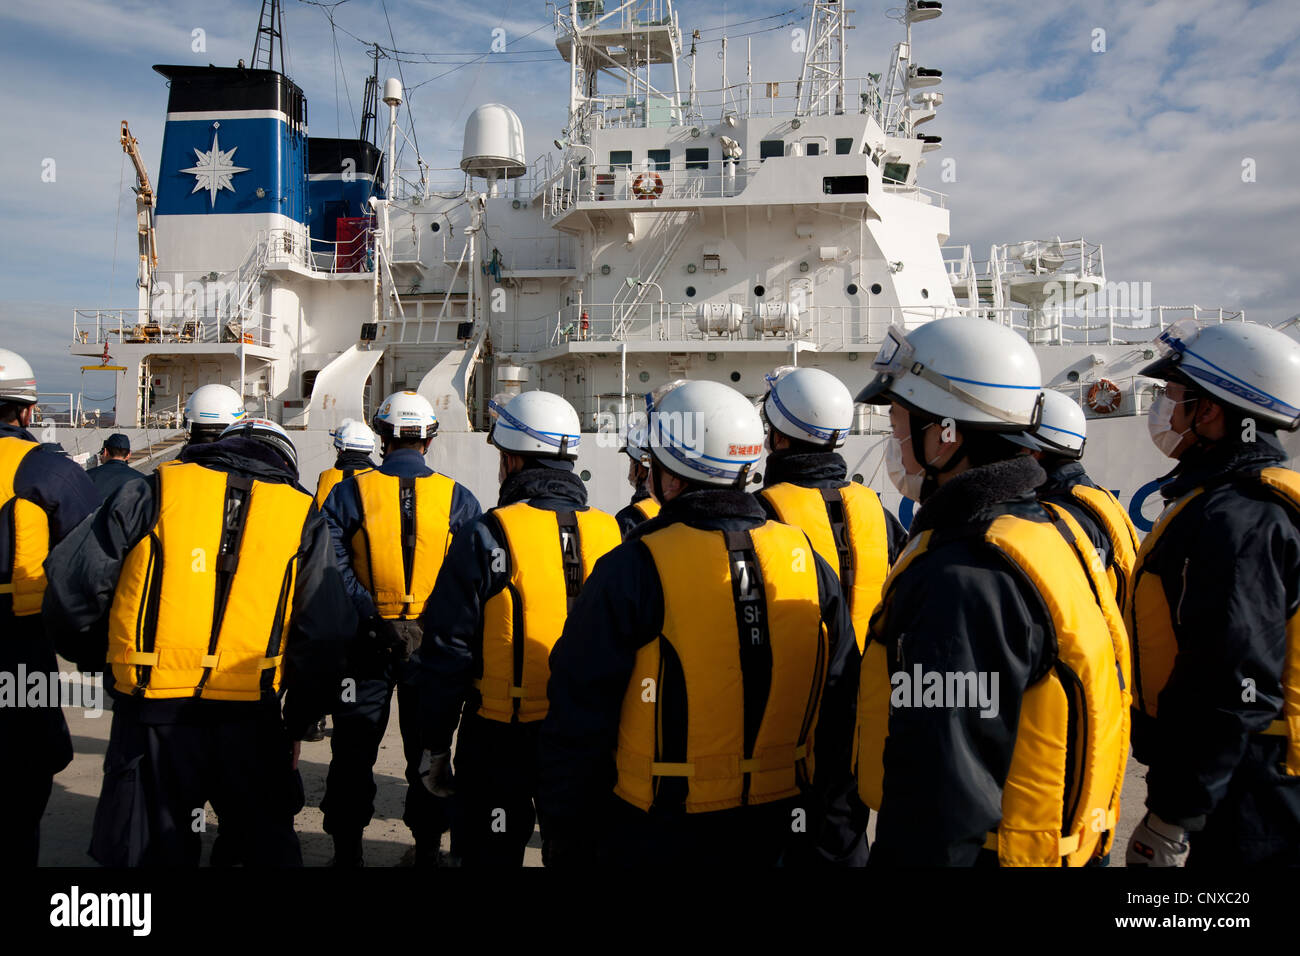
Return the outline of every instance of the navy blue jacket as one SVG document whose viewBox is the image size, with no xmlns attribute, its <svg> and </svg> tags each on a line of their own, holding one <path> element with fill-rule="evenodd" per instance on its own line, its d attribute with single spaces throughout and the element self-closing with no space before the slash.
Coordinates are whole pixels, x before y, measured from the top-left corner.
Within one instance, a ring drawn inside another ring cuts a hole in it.
<svg viewBox="0 0 1300 956">
<path fill-rule="evenodd" d="M 615 518 L 621 533 L 625 539 L 632 530 L 647 519 L 641 511 L 635 507 L 636 503 L 651 497 L 644 485 L 639 485 L 629 503 L 615 514 Z"/>
<path fill-rule="evenodd" d="M 50 544 L 52 548 L 98 507 L 100 496 L 82 468 L 55 447 L 41 445 L 25 455 L 14 476 L 15 497 L 37 504 L 47 515 Z M 57 706 L 40 708 L 0 706 L 0 765 L 12 769 L 29 768 L 36 772 L 56 773 L 72 760 L 72 745 L 62 712 Z M 0 672 L 14 675 L 21 664 L 28 673 L 51 673 L 59 670 L 55 650 L 43 626 L 43 615 L 13 616 L 11 596 L 0 596 Z M 0 533 L 0 567 L 12 567 L 12 535 Z M 27 430 L 15 424 L 0 424 L 0 436 L 36 441 Z"/>
<path fill-rule="evenodd" d="M 1046 674 L 1057 654 L 1051 617 L 1037 591 L 1011 562 L 981 539 L 986 526 L 1002 514 L 1042 523 L 1051 520 L 1033 492 L 1045 473 L 1031 457 L 1022 456 L 965 471 L 934 491 L 922 505 L 910 530 L 912 538 L 933 529 L 930 547 L 898 574 L 872 619 L 870 635 L 885 646 L 889 674 L 906 671 L 997 675 L 996 715 L 981 713 L 981 708 L 901 707 L 891 709 L 883 758 L 883 794 L 869 866 L 963 866 L 996 861 L 981 845 L 1002 818 L 1002 790 L 1010 769 L 1024 691 Z"/>
<path fill-rule="evenodd" d="M 100 494 L 101 498 L 106 501 L 117 489 L 127 482 L 145 477 L 142 473 L 133 468 L 124 461 L 116 459 L 112 459 L 104 462 L 86 473 Z"/>
<path fill-rule="evenodd" d="M 1238 865 L 1264 862 L 1300 864 L 1300 779 L 1283 773 L 1286 738 L 1258 733 L 1282 715 L 1282 682 L 1287 646 L 1286 623 L 1300 608 L 1300 516 L 1254 478 L 1262 468 L 1280 465 L 1287 457 L 1275 436 L 1260 432 L 1254 444 L 1226 443 L 1185 455 L 1160 491 L 1170 502 L 1198 487 L 1206 488 L 1173 519 L 1146 560 L 1144 573 L 1158 574 L 1171 611 L 1178 650 L 1170 677 L 1158 698 L 1158 719 L 1134 710 L 1133 739 L 1135 758 L 1149 765 L 1146 806 L 1164 820 L 1192 830 L 1190 865 Z"/>
<path fill-rule="evenodd" d="M 645 846 L 655 860 L 686 859 L 703 847 L 752 847 L 756 865 L 773 862 L 792 842 L 790 801 L 702 814 L 645 813 L 614 796 L 616 743 L 622 708 L 639 649 L 658 638 L 663 629 L 664 597 L 657 569 L 643 536 L 678 522 L 706 530 L 750 530 L 768 520 L 751 494 L 720 489 L 684 492 L 667 503 L 659 515 L 636 528 L 630 538 L 598 561 L 571 612 L 550 657 L 549 710 L 541 730 L 538 805 L 544 825 L 571 846 L 595 846 L 613 862 L 626 862 Z M 809 796 L 809 833 L 819 833 L 822 825 L 820 803 L 828 793 L 841 793 L 850 771 L 860 659 L 852 626 L 835 571 L 815 553 L 821 616 L 829 636 L 829 660 L 817 729 L 813 791 Z"/>
<path fill-rule="evenodd" d="M 434 752 L 447 752 L 463 711 L 473 715 L 479 707 L 479 696 L 472 683 L 482 672 L 482 611 L 488 600 L 507 586 L 511 577 L 505 536 L 491 510 L 456 534 L 423 616 L 424 635 L 420 650 L 420 697 L 425 745 Z M 568 470 L 531 466 L 508 477 L 501 487 L 498 508 L 524 500 L 536 508 L 554 511 L 584 511 L 587 507 L 586 487 L 580 478 Z M 505 553 L 505 562 L 496 558 Z"/>
<path fill-rule="evenodd" d="M 359 618 L 363 621 L 378 614 L 372 595 L 357 579 L 352 569 L 351 541 L 363 523 L 361 500 L 354 477 L 342 481 L 332 489 L 324 504 L 324 513 L 332 538 L 336 563 Z M 423 455 L 414 448 L 399 448 L 389 452 L 377 470 L 382 474 L 402 478 L 425 477 L 436 473 L 425 462 Z M 476 497 L 462 484 L 456 483 L 451 497 L 450 528 L 453 533 L 477 519 L 482 512 Z"/>
<path fill-rule="evenodd" d="M 124 485 L 110 501 L 55 549 L 46 565 L 49 582 L 42 610 L 60 653 L 87 669 L 103 669 L 107 650 L 107 621 L 124 558 L 155 526 L 159 507 L 159 477 L 156 473 Z M 284 650 L 285 728 L 297 740 L 330 708 L 342 680 L 346 641 L 355 633 L 356 620 L 334 563 L 326 524 L 314 507 L 304 528 L 295 587 L 290 632 Z M 211 443 L 185 447 L 179 460 L 263 481 L 297 485 L 297 476 L 269 446 L 253 439 L 234 437 Z M 265 703 L 193 699 L 149 699 L 113 692 L 115 710 L 129 709 L 143 723 L 160 724 L 212 719 L 229 720 L 255 711 Z M 211 622 L 195 622 L 205 633 Z"/>
</svg>

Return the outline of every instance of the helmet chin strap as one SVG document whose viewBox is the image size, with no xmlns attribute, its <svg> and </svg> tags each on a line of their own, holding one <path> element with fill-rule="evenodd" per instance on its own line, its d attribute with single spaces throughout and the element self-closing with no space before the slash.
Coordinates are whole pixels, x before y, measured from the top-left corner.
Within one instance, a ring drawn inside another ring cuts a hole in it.
<svg viewBox="0 0 1300 956">
<path fill-rule="evenodd" d="M 922 467 L 925 475 L 920 494 L 922 504 L 938 487 L 939 477 L 958 465 L 967 455 L 966 443 L 964 439 L 957 449 L 943 466 L 936 466 L 925 458 L 924 434 L 927 427 L 938 423 L 924 421 L 909 411 L 909 421 L 913 454 Z"/>
</svg>

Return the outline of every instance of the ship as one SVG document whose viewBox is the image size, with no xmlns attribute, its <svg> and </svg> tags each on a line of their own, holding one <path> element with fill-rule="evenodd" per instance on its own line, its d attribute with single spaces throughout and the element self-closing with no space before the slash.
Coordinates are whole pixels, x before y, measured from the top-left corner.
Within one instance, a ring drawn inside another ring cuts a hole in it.
<svg viewBox="0 0 1300 956">
<path fill-rule="evenodd" d="M 266 0 L 250 61 L 231 66 L 158 65 L 169 100 L 157 174 L 152 178 L 126 121 L 120 139 L 136 170 L 138 262 L 136 309 L 74 309 L 71 354 L 115 382 L 115 429 L 131 434 L 144 470 L 180 451 L 184 400 L 197 386 L 217 382 L 239 390 L 250 413 L 282 422 L 298 445 L 304 485 L 332 463 L 331 433 L 345 418 L 368 420 L 386 393 L 413 388 L 432 401 L 441 423 L 428 460 L 488 503 L 496 501 L 497 455 L 488 443 L 489 401 L 540 388 L 562 395 L 578 409 L 584 432 L 577 466 L 595 506 L 616 511 L 629 497 L 619 449 L 653 388 L 676 378 L 722 381 L 760 402 L 773 369 L 790 365 L 823 368 L 858 391 L 887 330 L 956 315 L 1010 326 L 1032 343 L 1046 385 L 1079 401 L 1090 420 L 1085 462 L 1097 483 L 1115 492 L 1144 532 L 1161 509 L 1157 477 L 1172 465 L 1150 445 L 1144 420 L 1157 384 L 1137 373 L 1155 354 L 1154 337 L 1174 322 L 1245 322 L 1242 309 L 1152 305 L 1136 283 L 1108 281 L 1100 243 L 1035 231 L 984 250 L 951 241 L 948 196 L 919 184 L 923 168 L 940 157 L 943 72 L 920 57 L 927 31 L 941 29 L 942 3 L 909 0 L 893 12 L 899 34 L 887 70 L 854 78 L 845 68 L 850 14 L 838 0 L 811 0 L 799 76 L 758 76 L 751 47 L 720 37 L 721 85 L 705 89 L 696 83 L 701 33 L 681 27 L 673 0 L 562 0 L 553 6 L 556 92 L 568 87 L 567 122 L 536 144 L 509 103 L 484 103 L 468 114 L 458 169 L 433 171 L 414 148 L 400 119 L 405 93 L 399 78 L 379 79 L 379 45 L 355 139 L 311 135 L 305 94 L 285 72 L 278 2 Z M 860 405 L 843 452 L 853 479 L 874 487 L 907 525 L 915 506 L 890 486 L 882 464 L 887 417 Z M 42 438 L 58 437 L 84 460 L 109 424 L 69 395 L 62 420 L 47 406 Z M 1300 447 L 1286 435 L 1293 468 Z"/>
</svg>

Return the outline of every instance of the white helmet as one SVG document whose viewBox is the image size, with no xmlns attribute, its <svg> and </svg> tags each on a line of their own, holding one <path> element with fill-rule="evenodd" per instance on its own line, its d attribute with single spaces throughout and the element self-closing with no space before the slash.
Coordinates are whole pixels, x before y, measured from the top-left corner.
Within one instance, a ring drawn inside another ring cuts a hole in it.
<svg viewBox="0 0 1300 956">
<path fill-rule="evenodd" d="M 332 433 L 334 447 L 341 452 L 347 451 L 360 452 L 367 454 L 373 453 L 375 446 L 375 435 L 363 422 L 349 418 L 344 420 Z"/>
<path fill-rule="evenodd" d="M 873 364 L 877 376 L 857 397 L 857 401 L 878 404 L 897 402 L 909 411 L 936 420 L 950 418 L 957 422 L 989 431 L 1022 432 L 1038 424 L 1041 411 L 1042 384 L 1040 367 L 1029 343 L 1012 330 L 989 321 L 959 316 L 932 320 L 909 333 L 897 326 L 891 326 Z"/>
<path fill-rule="evenodd" d="M 1222 402 L 1272 425 L 1294 431 L 1300 427 L 1300 344 L 1279 330 L 1254 323 L 1240 322 L 1199 327 L 1194 320 L 1184 319 L 1172 325 L 1157 337 L 1156 342 L 1164 354 L 1155 362 L 1141 370 L 1139 374 L 1154 378 L 1184 380 Z"/>
<path fill-rule="evenodd" d="M 219 384 L 207 384 L 192 391 L 184 410 L 184 420 L 191 430 L 192 435 L 197 431 L 214 439 L 228 426 L 242 419 L 246 413 L 240 396 L 233 388 Z"/>
<path fill-rule="evenodd" d="M 32 368 L 28 362 L 16 353 L 8 349 L 0 348 L 0 401 L 34 405 L 37 401 L 36 379 Z"/>
<path fill-rule="evenodd" d="M 770 387 L 763 403 L 763 413 L 774 430 L 791 439 L 831 449 L 842 447 L 852 424 L 854 402 L 848 388 L 833 375 L 820 369 L 787 367 L 779 368 L 766 377 Z"/>
<path fill-rule="evenodd" d="M 634 461 L 642 465 L 647 465 L 649 458 L 647 429 L 642 425 L 633 425 L 628 428 L 625 446 L 620 450 Z"/>
<path fill-rule="evenodd" d="M 651 454 L 664 468 L 678 477 L 708 485 L 727 487 L 743 487 L 750 469 L 762 454 L 764 428 L 758 411 L 750 400 L 734 389 L 713 381 L 678 381 L 671 383 L 646 396 Z"/>
<path fill-rule="evenodd" d="M 580 446 L 580 424 L 578 414 L 571 404 L 559 395 L 545 391 L 533 390 L 516 395 L 503 405 L 493 400 L 489 402 L 489 408 L 496 418 L 487 439 L 500 449 L 520 455 L 575 460 Z"/>
<path fill-rule="evenodd" d="M 1086 418 L 1082 409 L 1077 403 L 1066 395 L 1054 389 L 1045 389 L 1041 419 L 1038 427 L 1020 435 L 1008 435 L 1008 440 L 1024 447 L 1076 460 L 1082 458 L 1086 441 Z"/>
<path fill-rule="evenodd" d="M 386 439 L 422 439 L 434 437 L 440 424 L 430 402 L 414 390 L 402 390 L 388 396 L 372 420 L 373 430 Z"/>
<path fill-rule="evenodd" d="M 292 468 L 296 475 L 298 468 L 298 462 L 296 448 L 286 432 L 280 425 L 270 420 L 249 417 L 245 417 L 223 429 L 220 436 L 221 440 L 234 436 L 250 438 L 268 444 L 280 454 Z"/>
</svg>

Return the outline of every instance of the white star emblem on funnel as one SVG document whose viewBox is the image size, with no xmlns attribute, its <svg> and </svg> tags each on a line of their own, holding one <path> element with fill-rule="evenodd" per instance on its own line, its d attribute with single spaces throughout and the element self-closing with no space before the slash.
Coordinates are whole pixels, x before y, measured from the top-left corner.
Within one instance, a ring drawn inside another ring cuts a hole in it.
<svg viewBox="0 0 1300 956">
<path fill-rule="evenodd" d="M 234 166 L 231 160 L 238 146 L 224 152 L 219 148 L 218 135 L 215 130 L 211 148 L 207 153 L 194 148 L 197 160 L 197 165 L 179 171 L 196 175 L 196 183 L 192 193 L 205 189 L 209 192 L 211 207 L 215 207 L 216 194 L 223 189 L 234 190 L 231 180 L 234 174 L 247 171 L 246 167 Z"/>
</svg>

